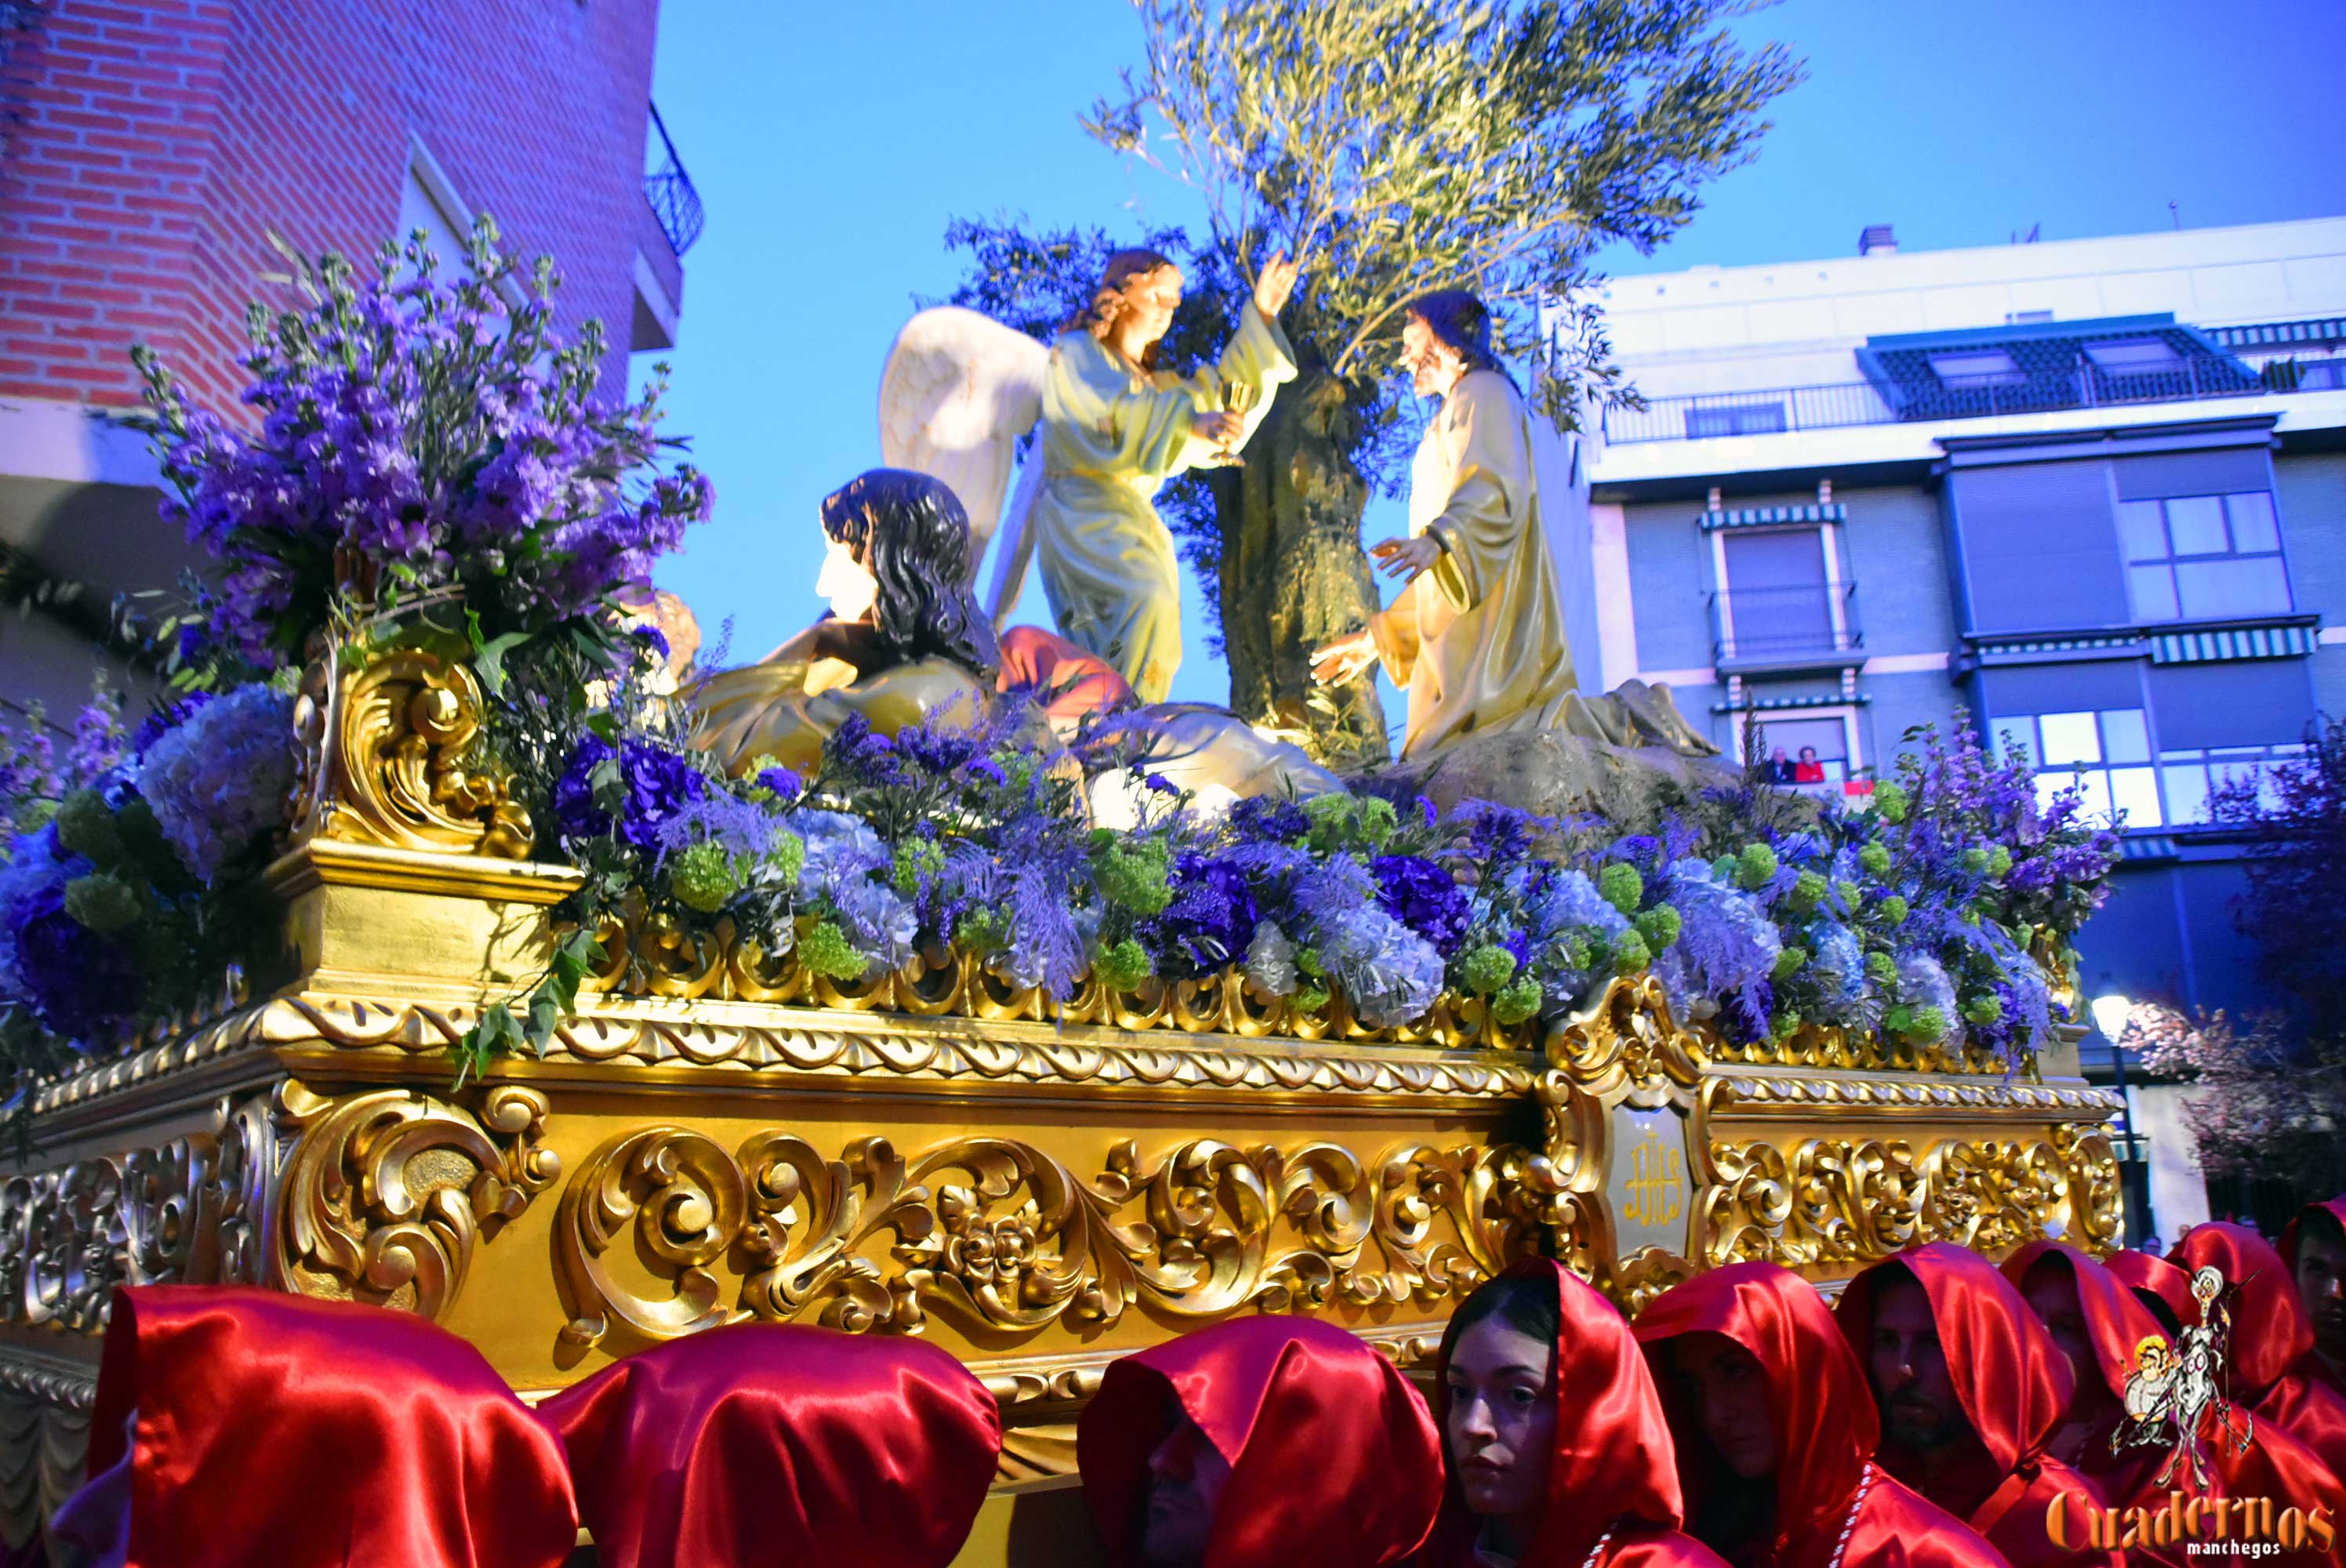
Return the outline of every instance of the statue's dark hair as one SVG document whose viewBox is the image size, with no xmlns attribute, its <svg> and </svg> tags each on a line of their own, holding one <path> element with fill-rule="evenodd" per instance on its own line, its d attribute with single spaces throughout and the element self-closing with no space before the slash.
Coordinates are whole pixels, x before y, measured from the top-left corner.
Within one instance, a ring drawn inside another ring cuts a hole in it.
<svg viewBox="0 0 2346 1568">
<path fill-rule="evenodd" d="M 1463 1334 L 1479 1323 L 1496 1315 L 1510 1328 L 1543 1344 L 1554 1345 L 1561 1339 L 1561 1307 L 1558 1284 L 1552 1275 L 1533 1273 L 1498 1275 L 1474 1290 L 1453 1315 L 1443 1332 L 1441 1353 L 1445 1365 Z"/>
<path fill-rule="evenodd" d="M 1508 374 L 1491 344 L 1491 313 L 1483 301 L 1473 293 L 1463 290 L 1443 290 L 1421 295 L 1408 302 L 1407 313 L 1423 321 L 1437 339 L 1459 353 L 1468 371 L 1487 370 Z"/>
<path fill-rule="evenodd" d="M 872 616 L 873 635 L 887 663 L 908 663 L 932 657 L 944 657 L 990 682 L 1000 669 L 1000 653 L 990 621 L 971 589 L 970 528 L 964 507 L 950 487 L 925 473 L 885 468 L 866 471 L 824 501 L 821 521 L 826 535 L 852 550 L 878 584 Z"/>
<path fill-rule="evenodd" d="M 1109 256 L 1088 305 L 1070 321 L 1065 330 L 1083 330 L 1102 340 L 1122 308 L 1126 287 L 1131 280 L 1178 264 L 1169 255 L 1146 247 L 1119 249 Z M 1144 370 L 1153 371 L 1158 368 L 1162 339 L 1145 347 L 1140 363 Z"/>
</svg>

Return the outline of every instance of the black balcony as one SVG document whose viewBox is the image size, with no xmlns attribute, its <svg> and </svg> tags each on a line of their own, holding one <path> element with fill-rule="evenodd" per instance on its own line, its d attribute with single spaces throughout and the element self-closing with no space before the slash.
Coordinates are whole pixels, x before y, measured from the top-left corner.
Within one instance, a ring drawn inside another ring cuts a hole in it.
<svg viewBox="0 0 2346 1568">
<path fill-rule="evenodd" d="M 701 234 L 706 219 L 699 192 L 683 167 L 655 104 L 649 107 L 644 192 L 674 252 L 680 258 Z"/>
<path fill-rule="evenodd" d="M 1794 671 L 1850 667 L 1863 662 L 1862 637 L 1854 600 L 1855 583 L 1754 587 L 1715 592 L 1709 596 L 1716 663 L 1721 670 L 1746 673 L 1761 670 Z"/>
</svg>

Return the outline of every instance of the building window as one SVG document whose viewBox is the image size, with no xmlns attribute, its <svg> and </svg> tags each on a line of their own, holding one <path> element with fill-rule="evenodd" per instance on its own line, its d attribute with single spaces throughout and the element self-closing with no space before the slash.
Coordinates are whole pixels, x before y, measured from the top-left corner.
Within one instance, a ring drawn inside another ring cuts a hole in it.
<svg viewBox="0 0 2346 1568">
<path fill-rule="evenodd" d="M 2023 750 L 2038 769 L 2035 784 L 2041 805 L 2048 805 L 2055 795 L 2074 786 L 2081 789 L 2086 815 L 2097 819 L 2122 810 L 2130 828 L 2159 827 L 2165 823 L 2157 769 L 2152 765 L 2145 709 L 2130 708 L 2006 717 L 1994 725 L 2006 751 Z"/>
<path fill-rule="evenodd" d="M 1685 411 L 1686 436 L 1690 439 L 1784 432 L 1787 428 L 1784 406 L 1780 401 L 1761 403 L 1745 403 L 1721 407 L 1689 407 Z"/>
<path fill-rule="evenodd" d="M 2174 372 L 2182 368 L 2180 358 L 2172 346 L 2163 339 L 2151 338 L 2090 342 L 2083 345 L 2083 352 L 2095 367 L 2106 375 L 2137 375 Z"/>
<path fill-rule="evenodd" d="M 2209 820 L 2208 799 L 2215 790 L 2241 779 L 2258 779 L 2259 796 L 2268 807 L 2277 806 L 2271 777 L 2272 763 L 2302 758 L 2305 748 L 2300 743 L 2270 746 L 2160 751 L 2159 757 L 2170 823 L 2180 824 Z"/>
<path fill-rule="evenodd" d="M 1852 710 L 1839 709 L 1760 716 L 1760 751 L 1770 781 L 1813 794 L 1839 796 L 1844 793 L 1858 765 Z M 1737 733 L 1739 749 L 1744 734 L 1739 726 Z"/>
<path fill-rule="evenodd" d="M 1930 367 L 1942 384 L 1950 389 L 1966 389 L 2024 384 L 2028 380 L 2009 351 L 2000 349 L 1966 351 L 1935 352 L 1927 356 Z"/>
<path fill-rule="evenodd" d="M 2214 619 L 2289 613 L 2292 604 L 2271 494 L 2259 491 L 2118 503 L 2118 531 L 2127 564 L 2130 599 L 2136 619 L 2144 622 Z"/>
<path fill-rule="evenodd" d="M 1722 588 L 1714 600 L 1718 654 L 1722 658 L 1787 658 L 1847 650 L 1858 643 L 1848 587 L 1839 568 L 1837 543 L 1829 525 L 1793 527 L 1742 528 L 1718 531 L 1716 565 Z"/>
</svg>

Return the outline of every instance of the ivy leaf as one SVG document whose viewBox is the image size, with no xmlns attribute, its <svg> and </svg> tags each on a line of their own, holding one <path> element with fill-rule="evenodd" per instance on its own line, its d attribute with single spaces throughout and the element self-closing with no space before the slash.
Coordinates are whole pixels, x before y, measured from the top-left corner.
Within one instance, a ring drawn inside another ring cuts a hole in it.
<svg viewBox="0 0 2346 1568">
<path fill-rule="evenodd" d="M 509 632 L 492 638 L 484 638 L 477 610 L 467 608 L 465 612 L 467 635 L 473 650 L 474 662 L 484 687 L 491 697 L 502 696 L 506 678 L 503 663 L 505 657 L 530 640 L 530 634 L 524 632 Z"/>
</svg>

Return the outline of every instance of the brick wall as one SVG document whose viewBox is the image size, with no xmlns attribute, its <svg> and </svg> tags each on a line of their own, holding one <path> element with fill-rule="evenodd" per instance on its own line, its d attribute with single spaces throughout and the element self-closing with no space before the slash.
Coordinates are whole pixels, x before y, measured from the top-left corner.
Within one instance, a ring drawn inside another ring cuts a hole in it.
<svg viewBox="0 0 2346 1568">
<path fill-rule="evenodd" d="M 283 267 L 267 238 L 273 230 L 301 249 L 367 253 L 396 227 L 413 136 L 428 148 L 467 203 L 496 217 L 511 251 L 556 256 L 564 325 L 599 316 L 614 338 L 606 382 L 623 384 L 657 0 L 46 0 L 29 32 L 17 37 L 0 81 L 0 105 L 14 114 L 0 167 L 0 394 L 120 406 L 137 401 L 128 346 L 148 341 L 216 407 L 234 399 L 247 299 L 279 295 L 263 278 Z"/>
</svg>

